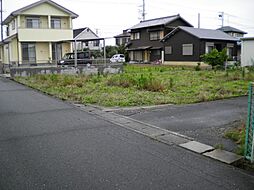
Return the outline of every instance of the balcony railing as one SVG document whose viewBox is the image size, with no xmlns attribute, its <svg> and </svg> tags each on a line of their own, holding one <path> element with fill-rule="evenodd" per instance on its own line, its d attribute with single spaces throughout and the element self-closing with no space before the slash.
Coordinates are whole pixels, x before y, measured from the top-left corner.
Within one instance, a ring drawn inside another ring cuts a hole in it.
<svg viewBox="0 0 254 190">
<path fill-rule="evenodd" d="M 41 28 L 20 28 L 18 32 L 20 42 L 21 41 L 31 41 L 29 42 L 36 41 L 56 41 L 71 40 L 73 36 L 73 32 L 72 29 L 59 29 Z"/>
</svg>

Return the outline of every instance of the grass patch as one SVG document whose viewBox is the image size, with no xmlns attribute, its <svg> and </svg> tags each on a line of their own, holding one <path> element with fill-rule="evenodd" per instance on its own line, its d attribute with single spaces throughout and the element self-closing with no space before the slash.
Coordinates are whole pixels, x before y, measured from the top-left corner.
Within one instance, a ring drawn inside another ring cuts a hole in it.
<svg viewBox="0 0 254 190">
<path fill-rule="evenodd" d="M 236 154 L 238 154 L 244 156 L 245 142 L 245 123 L 242 123 L 240 127 L 234 128 L 227 131 L 224 135 L 224 137 L 225 137 L 234 141 L 237 145 L 236 152 L 235 150 Z"/>
<path fill-rule="evenodd" d="M 197 71 L 193 68 L 187 68 L 163 66 L 153 66 L 149 65 L 145 66 L 128 65 L 124 67 L 124 73 L 115 75 L 102 76 L 102 75 L 91 76 L 45 75 L 37 75 L 30 77 L 16 77 L 15 80 L 32 87 L 57 97 L 67 100 L 80 102 L 86 104 L 96 104 L 102 106 L 136 106 L 145 105 L 168 104 L 186 104 L 221 99 L 246 95 L 248 90 L 248 82 L 254 80 L 254 76 L 253 72 L 246 73 L 244 78 L 240 70 L 234 70 L 225 72 L 221 71 L 201 70 Z"/>
</svg>

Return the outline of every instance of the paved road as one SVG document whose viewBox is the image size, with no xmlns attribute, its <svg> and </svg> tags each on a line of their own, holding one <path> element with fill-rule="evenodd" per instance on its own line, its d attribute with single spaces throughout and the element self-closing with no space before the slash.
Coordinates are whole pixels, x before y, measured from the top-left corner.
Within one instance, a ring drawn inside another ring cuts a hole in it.
<svg viewBox="0 0 254 190">
<path fill-rule="evenodd" d="M 153 109 L 138 110 L 121 110 L 115 111 L 116 113 L 128 116 L 135 119 L 148 123 L 173 131 L 178 132 L 184 135 L 192 137 L 198 141 L 208 144 L 213 146 L 217 144 L 223 144 L 225 149 L 231 151 L 235 148 L 235 143 L 228 139 L 223 138 L 223 134 L 229 127 L 236 126 L 240 126 L 245 120 L 247 113 L 247 95 L 246 97 L 242 97 L 216 101 L 195 104 L 189 105 L 172 105 L 165 107 L 161 107 Z"/>
<path fill-rule="evenodd" d="M 254 189 L 254 176 L 249 174 L 244 171 L 188 151 L 179 147 L 166 145 L 102 120 L 82 111 L 71 105 L 47 96 L 8 80 L 0 78 L 0 189 L 4 190 L 71 189 L 146 189 L 225 189 Z"/>
</svg>

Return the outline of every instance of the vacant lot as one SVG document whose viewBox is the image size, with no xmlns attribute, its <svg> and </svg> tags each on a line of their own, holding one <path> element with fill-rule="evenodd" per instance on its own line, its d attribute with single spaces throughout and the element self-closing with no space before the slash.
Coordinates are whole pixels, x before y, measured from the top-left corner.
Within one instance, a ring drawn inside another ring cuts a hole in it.
<svg viewBox="0 0 254 190">
<path fill-rule="evenodd" d="M 141 66 L 129 65 L 124 68 L 125 72 L 123 74 L 115 75 L 78 76 L 56 75 L 39 75 L 31 77 L 17 77 L 15 80 L 32 87 L 65 100 L 75 101 L 86 104 L 96 104 L 102 106 L 136 106 L 140 105 L 173 104 L 182 104 L 200 102 L 226 98 L 239 96 L 247 94 L 248 82 L 254 80 L 254 72 L 249 72 L 244 74 L 241 70 L 219 71 L 215 72 L 210 70 L 195 71 L 193 68 L 185 68 L 161 66 Z"/>
</svg>

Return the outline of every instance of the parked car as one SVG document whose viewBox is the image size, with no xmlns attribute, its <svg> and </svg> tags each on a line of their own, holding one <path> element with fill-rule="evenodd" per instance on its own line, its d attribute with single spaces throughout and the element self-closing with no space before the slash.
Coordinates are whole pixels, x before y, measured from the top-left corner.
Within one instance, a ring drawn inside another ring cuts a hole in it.
<svg viewBox="0 0 254 190">
<path fill-rule="evenodd" d="M 116 54 L 111 57 L 113 58 L 110 58 L 110 62 L 112 63 L 121 62 L 125 62 L 125 56 L 122 54 Z"/>
<path fill-rule="evenodd" d="M 68 65 L 74 65 L 75 63 L 75 53 L 66 53 L 61 60 L 58 61 L 57 65 L 61 66 Z M 90 53 L 89 52 L 85 52 L 81 51 L 83 52 L 77 52 L 77 64 L 81 65 L 82 64 L 91 64 L 92 62 L 90 55 Z"/>
</svg>

